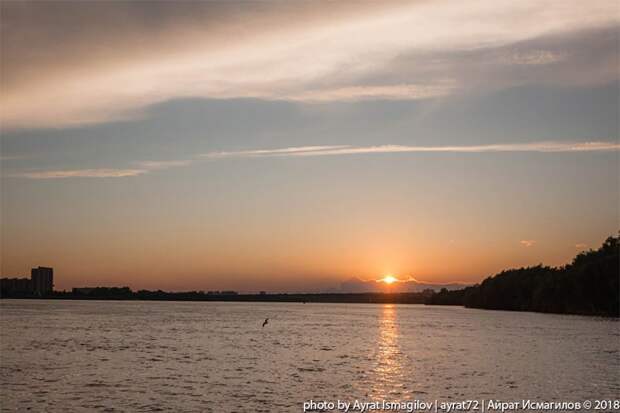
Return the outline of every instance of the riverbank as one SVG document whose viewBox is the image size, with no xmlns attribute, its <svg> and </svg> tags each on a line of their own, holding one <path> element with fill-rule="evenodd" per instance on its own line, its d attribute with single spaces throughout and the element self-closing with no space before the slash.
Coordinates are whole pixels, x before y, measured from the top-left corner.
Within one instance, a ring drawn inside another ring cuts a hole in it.
<svg viewBox="0 0 620 413">
<path fill-rule="evenodd" d="M 57 292 L 45 297 L 39 297 L 27 295 L 0 297 L 6 299 L 41 299 L 64 300 L 130 300 L 153 301 L 226 301 L 251 302 L 287 302 L 310 303 L 363 303 L 386 304 L 426 304 L 433 292 L 429 291 L 418 293 L 325 293 L 289 294 L 285 293 L 269 294 L 210 294 L 199 292 L 185 292 L 141 291 L 134 292 L 126 288 L 98 288 L 87 294 L 80 294 Z"/>
</svg>

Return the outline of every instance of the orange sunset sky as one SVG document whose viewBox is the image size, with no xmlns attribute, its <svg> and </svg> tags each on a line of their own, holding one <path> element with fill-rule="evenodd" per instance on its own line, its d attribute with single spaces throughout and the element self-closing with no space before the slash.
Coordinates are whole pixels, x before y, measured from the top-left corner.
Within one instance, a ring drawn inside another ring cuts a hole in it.
<svg viewBox="0 0 620 413">
<path fill-rule="evenodd" d="M 1 2 L 0 22 L 1 276 L 28 276 L 31 266 L 54 266 L 56 289 L 96 285 L 169 290 L 328 291 L 353 276 L 372 281 L 388 275 L 437 283 L 474 283 L 505 268 L 539 264 L 562 265 L 580 251 L 595 248 L 620 228 L 619 206 L 618 61 L 619 10 L 617 1 L 506 1 L 474 0 L 465 7 L 452 1 L 316 2 Z"/>
</svg>

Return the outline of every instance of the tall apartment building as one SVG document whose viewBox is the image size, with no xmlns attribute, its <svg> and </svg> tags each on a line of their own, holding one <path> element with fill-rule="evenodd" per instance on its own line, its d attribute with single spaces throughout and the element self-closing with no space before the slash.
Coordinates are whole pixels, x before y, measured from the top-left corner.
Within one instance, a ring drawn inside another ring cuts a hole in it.
<svg viewBox="0 0 620 413">
<path fill-rule="evenodd" d="M 34 293 L 41 296 L 51 294 L 53 290 L 53 268 L 47 267 L 38 267 L 32 269 L 31 272 L 32 288 Z"/>
</svg>

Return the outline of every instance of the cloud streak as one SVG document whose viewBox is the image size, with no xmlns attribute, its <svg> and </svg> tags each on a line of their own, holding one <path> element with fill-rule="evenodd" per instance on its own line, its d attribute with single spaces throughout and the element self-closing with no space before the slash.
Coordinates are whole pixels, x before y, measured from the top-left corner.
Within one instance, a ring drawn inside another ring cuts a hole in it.
<svg viewBox="0 0 620 413">
<path fill-rule="evenodd" d="M 329 89 L 312 90 L 295 95 L 295 94 L 285 97 L 290 100 L 314 103 L 337 101 L 342 102 L 368 100 L 418 100 L 439 97 L 448 95 L 457 89 L 455 82 L 448 80 L 449 81 L 437 82 L 434 84 L 405 84 L 370 86 L 354 86 Z"/>
<path fill-rule="evenodd" d="M 57 170 L 37 171 L 33 171 L 11 174 L 10 177 L 34 179 L 55 179 L 78 178 L 120 178 L 140 176 L 158 170 L 162 170 L 171 168 L 187 166 L 191 164 L 194 160 L 171 160 L 167 161 L 144 161 L 136 162 L 137 168 L 104 168 L 82 169 Z"/>
<path fill-rule="evenodd" d="M 540 142 L 505 144 L 446 146 L 418 146 L 396 145 L 360 146 L 337 145 L 333 146 L 315 146 L 293 147 L 274 149 L 263 149 L 234 151 L 212 152 L 200 155 L 204 158 L 210 158 L 269 157 L 297 157 L 320 156 L 375 154 L 404 153 L 471 153 L 516 152 L 558 153 L 575 152 L 600 152 L 620 150 L 620 144 L 616 142 L 594 141 L 596 142 L 578 142 L 574 143 L 560 142 Z"/>
<path fill-rule="evenodd" d="M 511 55 L 507 63 L 511 63 L 521 65 L 544 65 L 556 63 L 562 61 L 567 57 L 564 55 L 550 51 L 542 50 L 534 50 L 526 53 L 522 53 L 516 52 Z"/>
<path fill-rule="evenodd" d="M 149 171 L 142 169 L 118 169 L 100 168 L 98 169 L 86 169 L 64 170 L 58 170 L 40 171 L 19 173 L 10 176 L 33 179 L 54 179 L 77 178 L 117 178 L 137 176 L 147 173 Z"/>
<path fill-rule="evenodd" d="M 194 160 L 169 160 L 167 161 L 146 161 L 136 162 L 139 166 L 147 171 L 156 170 L 166 169 L 170 168 L 186 166 L 190 165 Z"/>
<path fill-rule="evenodd" d="M 118 178 L 139 176 L 155 171 L 188 166 L 201 161 L 236 158 L 287 157 L 304 157 L 358 155 L 406 153 L 508 153 L 515 152 L 548 153 L 556 153 L 607 152 L 620 150 L 620 144 L 615 142 L 595 141 L 597 142 L 578 142 L 574 143 L 560 142 L 535 142 L 529 143 L 451 146 L 417 146 L 395 145 L 361 146 L 339 145 L 324 145 L 229 151 L 211 152 L 198 155 L 191 159 L 177 160 L 141 161 L 133 163 L 138 167 L 125 169 L 107 168 L 33 171 L 11 174 L 12 177 L 35 179 L 94 178 Z M 525 245 L 526 240 L 520 242 Z"/>
</svg>

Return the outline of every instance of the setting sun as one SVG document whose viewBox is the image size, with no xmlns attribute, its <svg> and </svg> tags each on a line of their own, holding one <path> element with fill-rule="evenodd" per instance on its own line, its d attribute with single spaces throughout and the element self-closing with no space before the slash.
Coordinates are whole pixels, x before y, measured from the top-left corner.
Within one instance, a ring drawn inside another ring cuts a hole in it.
<svg viewBox="0 0 620 413">
<path fill-rule="evenodd" d="M 387 284 L 391 284 L 397 281 L 397 280 L 394 276 L 390 275 L 386 275 L 385 277 L 381 279 L 381 281 Z"/>
</svg>

